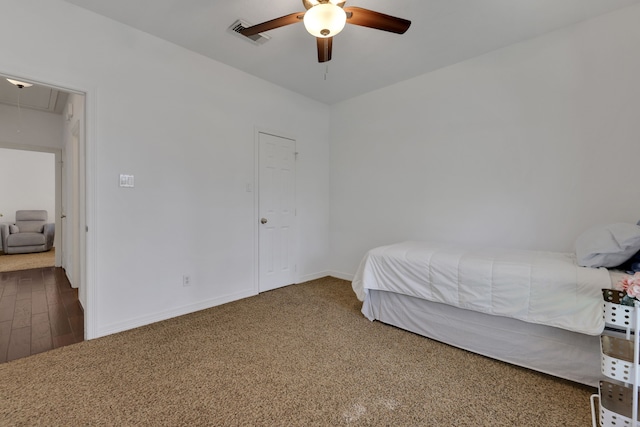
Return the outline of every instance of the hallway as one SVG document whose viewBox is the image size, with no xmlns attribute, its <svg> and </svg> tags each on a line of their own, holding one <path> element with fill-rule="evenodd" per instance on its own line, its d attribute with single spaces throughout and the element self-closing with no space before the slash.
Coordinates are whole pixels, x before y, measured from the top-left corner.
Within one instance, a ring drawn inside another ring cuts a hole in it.
<svg viewBox="0 0 640 427">
<path fill-rule="evenodd" d="M 0 363 L 5 362 L 83 341 L 84 337 L 84 314 L 78 299 L 77 289 L 71 288 L 63 269 L 58 267 L 49 267 L 0 273 Z"/>
</svg>

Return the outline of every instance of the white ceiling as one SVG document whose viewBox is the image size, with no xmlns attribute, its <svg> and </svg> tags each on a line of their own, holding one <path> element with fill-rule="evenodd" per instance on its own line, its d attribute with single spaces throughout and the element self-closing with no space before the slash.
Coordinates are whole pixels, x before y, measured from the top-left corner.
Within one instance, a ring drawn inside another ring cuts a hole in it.
<svg viewBox="0 0 640 427">
<path fill-rule="evenodd" d="M 159 37 L 301 94 L 325 103 L 331 104 L 524 40 L 636 3 L 640 0 L 355 0 L 347 2 L 347 6 L 357 6 L 412 20 L 412 26 L 403 36 L 358 26 L 349 25 L 334 38 L 332 60 L 325 64 L 318 64 L 315 41 L 300 23 L 267 32 L 272 40 L 257 46 L 228 31 L 228 27 L 238 18 L 254 24 L 292 13 L 305 10 L 300 0 L 65 0 L 72 3 Z"/>
</svg>

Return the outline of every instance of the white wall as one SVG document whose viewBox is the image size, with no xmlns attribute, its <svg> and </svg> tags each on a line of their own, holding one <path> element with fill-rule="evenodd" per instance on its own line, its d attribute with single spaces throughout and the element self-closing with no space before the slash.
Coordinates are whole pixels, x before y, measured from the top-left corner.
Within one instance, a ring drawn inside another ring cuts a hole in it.
<svg viewBox="0 0 640 427">
<path fill-rule="evenodd" d="M 47 210 L 50 222 L 54 222 L 55 218 L 55 155 L 51 153 L 0 148 L 0 215 L 0 222 L 15 222 L 15 211 L 20 210 Z"/>
<path fill-rule="evenodd" d="M 62 120 L 59 114 L 52 113 L 22 108 L 20 110 L 20 121 L 18 118 L 18 107 L 0 104 L 0 143 L 14 145 L 26 145 L 36 147 L 57 148 L 62 149 Z"/>
<path fill-rule="evenodd" d="M 590 225 L 621 221 L 635 223 L 640 217 L 638 162 L 640 158 L 640 24 L 640 6 L 635 6 L 373 92 L 335 105 L 331 112 L 331 270 L 342 276 L 351 277 L 367 248 L 408 239 L 426 239 L 458 243 L 571 252 L 576 236 Z"/>
<path fill-rule="evenodd" d="M 301 243 L 298 266 L 299 277 L 311 277 L 326 271 L 328 247 L 329 159 L 328 107 L 151 36 L 58 0 L 6 0 L 2 6 L 13 13 L 0 15 L 0 53 L 3 59 L 0 72 L 67 88 L 87 90 L 88 222 L 88 336 L 99 336 L 254 294 L 254 194 L 245 191 L 247 183 L 254 183 L 254 126 L 268 128 L 295 136 L 300 157 L 297 174 L 298 216 Z M 118 174 L 135 174 L 135 189 L 118 188 Z M 182 274 L 191 274 L 192 287 L 182 287 Z M 12 40 L 20 33 L 21 48 L 16 50 Z"/>
<path fill-rule="evenodd" d="M 62 120 L 59 114 L 21 108 L 19 114 L 18 107 L 0 104 L 0 148 L 0 170 L 0 213 L 4 214 L 0 221 L 15 222 L 15 210 L 28 209 L 46 209 L 51 222 L 55 221 L 55 159 L 53 152 L 21 151 L 7 148 L 23 147 L 28 150 L 42 149 L 48 151 L 62 148 Z M 54 245 L 58 245 L 59 236 L 56 234 Z"/>
</svg>

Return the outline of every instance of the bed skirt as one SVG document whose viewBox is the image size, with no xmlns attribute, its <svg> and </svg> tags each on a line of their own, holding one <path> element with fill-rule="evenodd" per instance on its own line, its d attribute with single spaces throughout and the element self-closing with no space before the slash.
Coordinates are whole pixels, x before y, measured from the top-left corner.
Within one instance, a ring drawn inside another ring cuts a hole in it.
<svg viewBox="0 0 640 427">
<path fill-rule="evenodd" d="M 594 387 L 598 387 L 598 382 L 601 378 L 600 337 L 582 334 L 558 328 L 537 324 L 528 323 L 520 320 L 461 309 L 453 306 L 385 291 L 369 290 L 362 309 L 364 315 L 380 321 L 441 342 L 495 359 Z"/>
</svg>

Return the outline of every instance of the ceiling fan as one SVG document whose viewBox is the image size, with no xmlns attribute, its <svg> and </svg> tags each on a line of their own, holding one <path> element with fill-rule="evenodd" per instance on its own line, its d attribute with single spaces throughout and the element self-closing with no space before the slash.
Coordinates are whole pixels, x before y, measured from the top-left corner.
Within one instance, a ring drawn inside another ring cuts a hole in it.
<svg viewBox="0 0 640 427">
<path fill-rule="evenodd" d="M 318 62 L 326 62 L 331 60 L 333 37 L 341 31 L 347 23 L 400 34 L 404 34 L 411 25 L 411 21 L 358 7 L 344 7 L 346 1 L 336 0 L 301 0 L 307 12 L 297 12 L 245 28 L 239 32 L 247 37 L 288 25 L 303 22 L 307 31 L 317 39 Z"/>
</svg>

